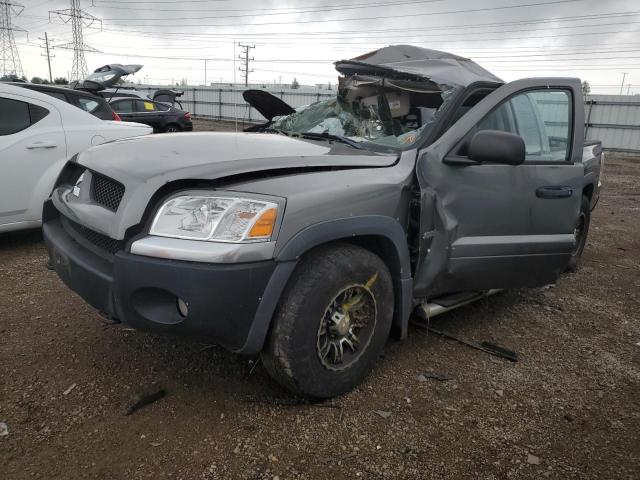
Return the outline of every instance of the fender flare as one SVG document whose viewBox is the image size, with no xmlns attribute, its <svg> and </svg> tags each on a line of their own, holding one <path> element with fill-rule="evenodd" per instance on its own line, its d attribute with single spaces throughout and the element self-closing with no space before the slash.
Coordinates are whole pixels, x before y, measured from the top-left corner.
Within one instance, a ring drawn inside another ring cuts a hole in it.
<svg viewBox="0 0 640 480">
<path fill-rule="evenodd" d="M 245 343 L 236 353 L 253 354 L 261 351 L 270 327 L 272 318 L 283 291 L 301 256 L 313 248 L 329 242 L 357 237 L 368 236 L 382 238 L 393 247 L 395 265 L 390 268 L 393 277 L 395 303 L 393 324 L 399 338 L 406 337 L 409 317 L 412 308 L 413 290 L 413 279 L 411 273 L 410 257 L 405 232 L 400 223 L 393 218 L 379 215 L 370 215 L 326 221 L 314 224 L 300 231 L 279 249 L 275 253 L 276 267 L 266 287 Z"/>
</svg>

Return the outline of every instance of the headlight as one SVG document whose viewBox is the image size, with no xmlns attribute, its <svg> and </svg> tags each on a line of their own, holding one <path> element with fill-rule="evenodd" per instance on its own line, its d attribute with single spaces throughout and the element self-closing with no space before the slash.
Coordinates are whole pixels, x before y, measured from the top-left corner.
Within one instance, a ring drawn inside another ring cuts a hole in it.
<svg viewBox="0 0 640 480">
<path fill-rule="evenodd" d="M 278 204 L 274 202 L 244 198 L 219 196 L 182 195 L 171 199 L 164 203 L 157 213 L 150 230 L 150 235 L 198 240 L 238 243 L 245 242 L 269 241 L 273 233 L 278 213 Z"/>
</svg>

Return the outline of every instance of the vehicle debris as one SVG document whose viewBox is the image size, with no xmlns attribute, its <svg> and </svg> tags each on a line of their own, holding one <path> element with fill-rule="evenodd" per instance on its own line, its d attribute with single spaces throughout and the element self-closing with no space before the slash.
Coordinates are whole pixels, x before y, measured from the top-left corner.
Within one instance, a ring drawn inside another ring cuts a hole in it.
<svg viewBox="0 0 640 480">
<path fill-rule="evenodd" d="M 513 362 L 517 362 L 518 360 L 517 353 L 513 351 L 497 345 L 491 342 L 483 341 L 480 345 L 485 349 L 495 353 L 498 356 L 505 358 Z"/>
<path fill-rule="evenodd" d="M 312 402 L 306 399 L 286 398 L 263 398 L 247 397 L 242 399 L 242 403 L 252 403 L 276 406 L 281 407 L 287 407 L 306 406 L 320 408 L 341 409 L 342 406 L 331 401 L 325 402 Z"/>
<path fill-rule="evenodd" d="M 434 373 L 429 373 L 425 374 L 422 374 L 418 375 L 418 381 L 422 382 L 426 382 L 429 378 L 430 379 L 436 380 L 442 382 L 451 380 L 452 378 L 442 374 Z"/>
<path fill-rule="evenodd" d="M 512 362 L 517 362 L 518 358 L 517 353 L 489 342 L 482 342 L 482 344 L 471 342 L 455 336 L 449 333 L 435 329 L 429 326 L 424 326 L 428 331 L 436 334 L 444 338 L 452 340 L 469 347 L 492 355 L 506 359 Z"/>
<path fill-rule="evenodd" d="M 390 411 L 376 410 L 372 412 L 385 419 L 389 418 L 392 414 Z"/>
<path fill-rule="evenodd" d="M 129 404 L 125 407 L 124 414 L 126 416 L 130 415 L 143 407 L 163 398 L 166 394 L 165 388 L 157 384 L 154 384 L 135 396 Z"/>
<path fill-rule="evenodd" d="M 78 384 L 74 383 L 66 389 L 63 393 L 65 396 L 69 394 L 77 385 Z"/>
</svg>

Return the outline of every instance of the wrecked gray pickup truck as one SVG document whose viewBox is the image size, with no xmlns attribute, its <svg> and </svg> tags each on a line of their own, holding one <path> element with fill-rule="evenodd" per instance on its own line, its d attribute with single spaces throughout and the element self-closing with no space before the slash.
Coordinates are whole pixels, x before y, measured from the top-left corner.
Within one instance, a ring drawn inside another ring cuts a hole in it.
<svg viewBox="0 0 640 480">
<path fill-rule="evenodd" d="M 268 95 L 249 95 L 271 120 L 247 133 L 197 133 L 134 138 L 94 147 L 67 163 L 44 210 L 44 234 L 54 268 L 65 283 L 105 316 L 140 330 L 192 334 L 243 354 L 261 354 L 266 370 L 292 393 L 320 399 L 341 394 L 356 386 L 373 366 L 390 334 L 406 337 L 409 318 L 416 308 L 431 314 L 461 305 L 493 289 L 540 286 L 555 281 L 563 271 L 575 268 L 585 246 L 591 211 L 598 199 L 601 150 L 599 143 L 583 144 L 584 111 L 580 80 L 568 78 L 525 79 L 506 84 L 473 62 L 447 53 L 407 46 L 390 46 L 335 65 L 341 76 L 336 98 L 296 110 Z"/>
</svg>

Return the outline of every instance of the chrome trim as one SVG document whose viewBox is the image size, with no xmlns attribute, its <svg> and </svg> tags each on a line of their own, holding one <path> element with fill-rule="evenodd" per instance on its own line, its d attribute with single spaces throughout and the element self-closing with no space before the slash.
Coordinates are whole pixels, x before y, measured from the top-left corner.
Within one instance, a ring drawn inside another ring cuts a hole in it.
<svg viewBox="0 0 640 480">
<path fill-rule="evenodd" d="M 224 243 L 208 241 L 191 240 L 153 236 L 148 236 L 132 242 L 131 249 L 132 254 L 165 259 L 212 263 L 237 263 L 269 260 L 273 258 L 276 242 L 234 243 Z"/>
</svg>

